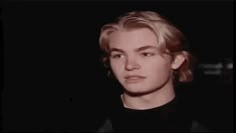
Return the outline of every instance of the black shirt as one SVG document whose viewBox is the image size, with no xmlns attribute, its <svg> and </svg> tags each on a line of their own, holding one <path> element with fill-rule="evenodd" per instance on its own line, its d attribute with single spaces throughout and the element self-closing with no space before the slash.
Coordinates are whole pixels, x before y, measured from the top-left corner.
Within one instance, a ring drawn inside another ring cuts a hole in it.
<svg viewBox="0 0 236 133">
<path fill-rule="evenodd" d="M 126 108 L 124 107 L 122 102 L 120 98 L 118 99 L 117 100 L 113 107 L 111 114 L 111 119 L 112 127 L 115 132 L 145 132 L 152 131 L 150 132 L 167 131 L 190 132 L 191 124 L 191 112 L 186 104 L 183 103 L 180 98 L 176 96 L 173 100 L 164 105 L 155 108 L 143 110 L 138 110 Z"/>
</svg>

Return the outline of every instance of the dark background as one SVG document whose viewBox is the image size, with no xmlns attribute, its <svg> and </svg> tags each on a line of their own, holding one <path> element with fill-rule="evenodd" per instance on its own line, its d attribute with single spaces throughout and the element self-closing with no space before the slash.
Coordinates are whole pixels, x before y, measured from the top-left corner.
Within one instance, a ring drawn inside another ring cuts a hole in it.
<svg viewBox="0 0 236 133">
<path fill-rule="evenodd" d="M 186 94 L 186 99 L 190 98 L 195 111 L 195 119 L 196 119 L 211 129 L 217 131 L 233 131 L 233 62 L 233 3 L 220 1 L 196 2 L 140 2 L 49 2 L 20 2 L 4 2 L 5 6 L 3 8 L 1 16 L 1 21 L 3 25 L 4 59 L 4 88 L 2 92 L 2 130 L 7 131 L 90 131 L 96 130 L 98 126 L 102 124 L 112 97 L 118 94 L 116 88 L 112 88 L 111 81 L 106 77 L 99 60 L 98 39 L 101 25 L 110 22 L 118 16 L 128 11 L 137 10 L 151 10 L 156 11 L 165 16 L 184 32 L 189 40 L 190 44 L 190 50 L 197 59 L 194 82 L 190 84 L 189 90 Z"/>
</svg>

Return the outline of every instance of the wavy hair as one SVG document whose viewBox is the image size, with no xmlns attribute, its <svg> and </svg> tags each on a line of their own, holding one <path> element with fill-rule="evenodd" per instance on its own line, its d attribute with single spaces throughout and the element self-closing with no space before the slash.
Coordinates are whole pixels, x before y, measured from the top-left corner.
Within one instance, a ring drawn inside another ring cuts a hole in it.
<svg viewBox="0 0 236 133">
<path fill-rule="evenodd" d="M 100 34 L 99 41 L 100 48 L 104 54 L 102 58 L 102 60 L 105 65 L 105 66 L 109 67 L 109 38 L 110 34 L 116 31 L 123 30 L 130 30 L 140 28 L 144 28 L 144 27 L 149 29 L 155 34 L 159 48 L 161 51 L 169 54 L 172 56 L 172 60 L 176 55 L 182 54 L 185 58 L 184 62 L 178 69 L 174 71 L 174 78 L 178 80 L 176 81 L 183 82 L 187 82 L 192 80 L 193 79 L 193 75 L 191 70 L 193 61 L 193 57 L 192 56 L 187 50 L 187 41 L 183 33 L 165 18 L 157 13 L 152 11 L 134 11 L 125 14 L 119 17 L 118 18 L 114 23 L 109 23 L 102 26 Z"/>
</svg>

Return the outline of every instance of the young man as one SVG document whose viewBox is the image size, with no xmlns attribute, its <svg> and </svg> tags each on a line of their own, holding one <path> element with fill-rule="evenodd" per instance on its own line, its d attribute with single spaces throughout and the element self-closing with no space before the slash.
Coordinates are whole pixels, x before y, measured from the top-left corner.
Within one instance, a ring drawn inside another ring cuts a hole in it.
<svg viewBox="0 0 236 133">
<path fill-rule="evenodd" d="M 169 22 L 158 14 L 151 11 L 139 11 L 135 12 L 130 12 L 118 18 L 117 22 L 104 25 L 101 29 L 101 32 L 99 40 L 101 50 L 105 53 L 103 60 L 110 70 L 110 71 L 119 82 L 124 91 L 120 96 L 117 103 L 113 106 L 109 120 L 100 131 L 115 131 L 119 132 L 134 131 L 190 131 L 192 127 L 191 113 L 187 110 L 185 105 L 181 103 L 176 93 L 174 85 L 176 81 L 183 82 L 187 82 L 192 80 L 192 73 L 190 69 L 192 57 L 186 48 L 186 40 L 182 32 Z"/>
</svg>

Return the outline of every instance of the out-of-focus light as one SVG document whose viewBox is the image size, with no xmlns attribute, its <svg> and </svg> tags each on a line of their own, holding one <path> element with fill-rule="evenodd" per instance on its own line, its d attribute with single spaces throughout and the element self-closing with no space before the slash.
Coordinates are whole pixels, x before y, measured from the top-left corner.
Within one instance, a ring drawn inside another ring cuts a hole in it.
<svg viewBox="0 0 236 133">
<path fill-rule="evenodd" d="M 205 69 L 204 74 L 209 75 L 221 75 L 222 73 L 222 71 L 220 70 L 206 70 Z"/>
<path fill-rule="evenodd" d="M 229 63 L 226 65 L 226 69 L 233 69 L 233 63 L 231 63 L 233 62 Z"/>
<path fill-rule="evenodd" d="M 223 68 L 223 64 L 221 63 L 211 64 L 207 63 L 209 64 L 200 64 L 201 69 L 202 68 L 211 69 L 222 69 Z"/>
</svg>

